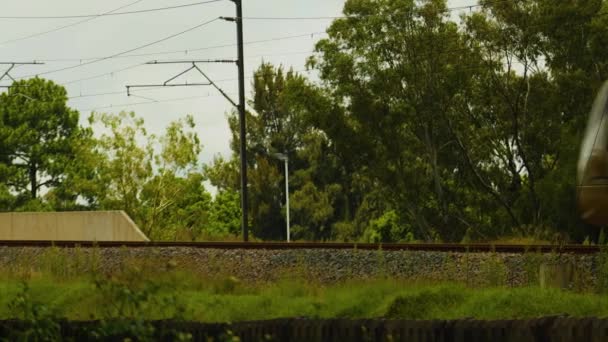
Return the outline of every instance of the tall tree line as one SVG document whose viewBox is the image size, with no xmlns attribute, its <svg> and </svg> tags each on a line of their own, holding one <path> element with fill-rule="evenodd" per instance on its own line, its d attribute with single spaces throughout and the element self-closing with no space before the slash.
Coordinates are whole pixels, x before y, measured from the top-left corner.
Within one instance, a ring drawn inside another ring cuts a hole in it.
<svg viewBox="0 0 608 342">
<path fill-rule="evenodd" d="M 280 67 L 262 65 L 255 75 L 249 135 L 249 163 L 252 175 L 252 226 L 258 236 L 284 238 L 284 208 L 276 205 L 283 199 L 281 163 L 271 157 L 275 151 L 289 154 L 291 162 L 290 187 L 294 233 L 297 238 L 315 240 L 331 239 L 393 242 L 415 240 L 433 241 L 490 240 L 506 236 L 533 236 L 547 241 L 566 237 L 579 241 L 596 231 L 579 221 L 575 203 L 575 167 L 582 130 L 595 92 L 607 76 L 606 69 L 608 21 L 605 1 L 595 0 L 561 3 L 545 0 L 481 1 L 481 10 L 463 14 L 456 20 L 444 0 L 349 0 L 344 7 L 345 18 L 335 20 L 328 30 L 329 37 L 319 42 L 307 65 L 319 73 L 320 82 L 313 82 Z M 235 162 L 238 150 L 233 147 L 234 157 L 229 161 L 217 160 L 214 169 L 228 171 L 225 165 Z M 235 177 L 226 175 L 215 184 L 227 184 L 224 179 Z M 235 116 L 230 121 L 236 134 Z"/>
</svg>

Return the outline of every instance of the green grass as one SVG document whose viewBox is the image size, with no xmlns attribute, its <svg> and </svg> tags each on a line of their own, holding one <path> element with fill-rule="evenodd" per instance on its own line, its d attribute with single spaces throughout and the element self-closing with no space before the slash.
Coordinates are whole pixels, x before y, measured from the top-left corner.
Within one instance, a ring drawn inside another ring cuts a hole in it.
<svg viewBox="0 0 608 342">
<path fill-rule="evenodd" d="M 38 276 L 27 280 L 29 290 L 23 293 L 21 281 L 7 277 L 0 280 L 0 319 L 19 318 L 25 314 L 14 309 L 15 298 L 44 306 L 56 316 L 71 319 L 95 319 L 127 316 L 148 319 L 174 318 L 210 322 L 228 322 L 286 317 L 343 318 L 456 319 L 466 317 L 486 319 L 528 318 L 548 315 L 567 314 L 574 316 L 608 317 L 608 297 L 594 294 L 581 294 L 553 289 L 542 289 L 535 287 L 513 288 L 471 288 L 457 284 L 426 284 L 384 279 L 352 282 L 326 286 L 308 283 L 300 279 L 290 279 L 268 284 L 248 284 L 244 281 L 229 277 L 218 279 L 199 279 L 183 274 L 169 272 L 163 276 L 148 280 L 137 274 L 130 276 L 107 278 L 76 278 L 60 281 L 52 277 Z"/>
</svg>

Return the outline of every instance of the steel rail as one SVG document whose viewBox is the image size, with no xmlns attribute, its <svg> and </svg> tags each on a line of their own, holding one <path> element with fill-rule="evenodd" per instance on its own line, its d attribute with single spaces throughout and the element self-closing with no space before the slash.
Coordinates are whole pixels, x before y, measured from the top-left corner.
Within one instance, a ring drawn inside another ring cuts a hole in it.
<svg viewBox="0 0 608 342">
<path fill-rule="evenodd" d="M 602 251 L 602 246 L 574 245 L 531 245 L 479 244 L 383 244 L 357 243 L 322 243 L 300 242 L 293 243 L 275 242 L 137 242 L 103 241 L 96 242 L 88 241 L 24 241 L 0 240 L 0 247 L 34 247 L 91 248 L 115 248 L 119 247 L 132 248 L 187 248 L 208 249 L 281 250 L 324 249 L 347 250 L 351 249 L 368 250 L 405 251 L 463 252 L 524 253 L 528 252 L 570 254 L 594 254 Z"/>
</svg>

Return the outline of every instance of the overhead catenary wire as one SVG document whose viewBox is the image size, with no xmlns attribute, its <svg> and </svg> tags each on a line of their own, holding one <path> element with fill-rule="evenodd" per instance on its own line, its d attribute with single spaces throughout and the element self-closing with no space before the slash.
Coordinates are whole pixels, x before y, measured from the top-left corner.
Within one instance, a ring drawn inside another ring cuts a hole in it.
<svg viewBox="0 0 608 342">
<path fill-rule="evenodd" d="M 41 36 L 44 35 L 62 30 L 68 28 L 72 27 L 92 21 L 100 17 L 101 16 L 109 14 L 134 5 L 145 0 L 137 0 L 130 3 L 114 9 L 104 13 L 100 16 L 92 17 L 69 24 L 58 27 L 48 30 L 36 33 L 23 36 L 19 38 L 10 39 L 2 42 L 0 42 L 0 46 Z"/>
<path fill-rule="evenodd" d="M 159 103 L 176 102 L 194 99 L 206 98 L 215 96 L 219 97 L 220 93 L 216 95 L 198 96 L 175 98 L 161 100 L 157 100 L 149 98 L 145 98 L 145 99 L 149 100 L 144 102 L 126 103 L 114 105 L 99 106 L 86 109 L 77 109 L 82 112 L 113 108 L 119 108 L 149 104 Z M 111 92 L 90 94 L 86 94 L 69 97 L 69 100 L 86 97 L 93 97 L 111 95 L 123 95 L 125 91 L 117 91 L 115 92 Z M 478 69 L 488 67 L 483 65 L 473 65 L 469 66 L 462 66 L 464 70 Z M 233 81 L 238 80 L 235 78 L 216 80 L 217 83 Z M 140 92 L 160 89 L 162 87 L 153 87 L 155 88 L 140 89 L 136 92 Z M 304 72 L 309 72 L 314 71 L 307 69 L 292 70 L 297 73 Z M 256 76 L 249 76 L 245 79 L 252 79 Z M 230 95 L 234 95 L 234 93 L 226 93 Z M 134 96 L 137 97 L 144 98 L 141 96 Z M 432 73 L 438 73 L 437 71 Z"/>
<path fill-rule="evenodd" d="M 99 78 L 106 76 L 111 76 L 114 74 L 119 73 L 136 68 L 145 64 L 146 63 L 136 63 L 138 64 L 133 64 L 123 68 L 114 70 L 112 71 L 94 75 L 95 76 L 90 76 L 61 83 L 64 85 L 68 85 L 80 82 L 94 79 Z"/>
<path fill-rule="evenodd" d="M 113 57 L 116 58 L 140 57 L 170 54 L 181 53 L 185 53 L 215 49 L 235 46 L 235 44 L 224 44 L 191 49 L 187 49 L 167 51 L 129 55 L 124 55 Z M 264 43 L 285 40 L 306 37 L 314 37 L 315 35 L 328 34 L 325 32 L 317 31 L 317 32 L 279 37 L 267 39 L 246 42 L 243 44 L 248 45 Z M 83 81 L 89 80 L 106 76 L 132 69 L 143 65 L 146 63 L 136 63 L 138 64 L 131 65 L 127 67 L 103 73 L 93 76 L 78 79 L 62 83 L 67 85 Z M 87 60 L 90 58 L 85 58 L 81 59 L 37 59 L 45 62 L 64 61 L 74 61 Z M 506 31 L 509 29 L 502 29 L 499 31 Z M 531 26 L 541 26 L 538 24 L 534 25 L 528 25 Z M 453 50 L 447 52 L 458 52 Z M 263 56 L 255 56 L 259 58 Z M 222 82 L 222 80 L 216 82 Z"/>
<path fill-rule="evenodd" d="M 147 63 L 136 63 L 138 64 L 133 64 L 126 67 L 82 78 L 70 80 L 61 84 L 67 85 L 112 75 L 136 68 L 144 65 Z M 234 44 L 227 44 L 223 45 L 210 46 L 191 50 L 181 50 L 169 52 L 153 53 L 142 54 L 135 56 L 136 55 L 118 56 L 114 58 L 126 57 L 155 56 L 174 53 L 183 53 L 189 51 L 195 51 L 210 50 L 219 48 L 236 46 Z M 279 37 L 268 39 L 245 42 L 244 45 L 249 45 L 258 44 L 277 41 L 305 37 L 313 36 L 317 34 L 325 34 L 325 32 L 313 32 L 311 33 Z M 59 61 L 56 59 L 41 59 L 38 61 L 48 62 Z M 262 57 L 258 55 L 256 58 Z"/>
<path fill-rule="evenodd" d="M 71 95 L 68 99 L 72 100 L 82 98 L 115 95 L 123 95 L 125 91 L 108 91 L 106 92 L 92 93 L 88 93 L 72 96 Z M 306 54 L 311 54 L 315 51 L 299 51 L 297 52 L 290 52 L 271 54 L 263 54 L 252 56 L 247 57 L 246 59 L 250 59 L 271 56 L 295 55 Z M 152 87 L 139 89 L 130 91 L 134 92 L 138 92 L 147 91 L 158 89 L 163 87 Z M 221 79 L 215 82 L 221 82 L 236 81 L 238 78 L 231 78 L 229 79 Z M 303 69 L 298 69 L 293 72 L 306 72 L 311 70 Z M 70 82 L 64 82 L 63 85 L 75 83 L 75 80 Z M 253 75 L 245 78 L 249 79 L 253 79 Z M 139 64 L 136 66 L 142 66 L 147 63 Z M 107 75 L 106 73 L 101 76 Z"/>
<path fill-rule="evenodd" d="M 192 52 L 211 50 L 236 46 L 236 43 L 224 44 L 214 45 L 196 48 L 174 50 L 170 50 L 137 54 L 126 54 L 114 57 L 112 58 L 125 58 L 144 57 L 165 55 L 182 53 L 180 54 L 188 54 Z M 301 34 L 284 36 L 252 41 L 245 42 L 244 45 L 252 45 L 285 40 L 308 37 L 314 38 L 314 36 L 321 35 L 325 35 L 328 33 L 321 31 L 317 31 Z M 81 58 L 39 58 L 35 60 L 48 63 L 52 62 L 67 62 L 74 61 L 78 62 L 99 59 L 104 57 L 85 57 Z"/>
<path fill-rule="evenodd" d="M 128 70 L 143 65 L 138 63 L 138 64 L 129 66 L 121 69 L 108 72 L 94 76 L 84 78 L 63 83 L 65 84 L 69 84 L 81 81 L 88 80 L 113 74 Z M 313 36 L 316 34 L 321 34 L 326 32 L 314 32 L 310 33 L 292 36 L 278 37 L 269 39 L 246 42 L 245 44 L 255 44 L 264 42 L 268 42 L 286 39 L 289 39 L 307 36 Z M 234 44 L 224 44 L 226 45 L 221 45 L 205 47 L 197 49 L 193 49 L 189 51 L 197 50 L 210 49 L 221 47 L 230 46 L 234 46 Z M 446 50 L 437 52 L 440 54 L 455 52 L 459 52 L 460 50 Z M 233 81 L 236 79 L 222 79 L 215 82 L 222 82 Z M 103 94 L 91 94 L 86 96 L 97 96 L 106 95 L 102 93 Z M 526 25 L 531 27 L 534 26 L 542 26 L 538 24 L 534 24 L 532 25 Z M 569 25 L 578 24 L 585 24 L 583 23 L 569 23 Z M 504 31 L 509 30 L 509 27 L 504 29 L 498 29 Z M 86 95 L 74 97 L 85 97 Z M 153 55 L 151 54 L 140 54 L 143 55 Z M 179 50 L 180 52 L 184 52 L 183 50 Z M 344 50 L 341 47 L 340 50 Z M 346 50 L 349 48 L 347 46 Z"/>
<path fill-rule="evenodd" d="M 0 19 L 25 20 L 48 19 L 65 19 L 88 18 L 96 18 L 108 16 L 115 16 L 137 14 L 177 9 L 208 4 L 219 2 L 225 0 L 209 0 L 205 1 L 178 5 L 155 8 L 121 12 L 112 11 L 104 13 L 98 14 L 71 15 L 51 16 L 0 16 Z"/>
<path fill-rule="evenodd" d="M 220 94 L 207 94 L 209 95 L 204 95 L 185 97 L 165 99 L 163 100 L 155 100 L 151 99 L 148 101 L 137 102 L 131 103 L 126 103 L 114 105 L 110 105 L 91 108 L 85 109 L 78 109 L 79 111 L 84 112 L 91 111 L 95 111 L 103 109 L 116 108 L 121 108 L 133 106 L 137 106 L 149 104 L 166 103 L 171 102 L 175 102 L 191 100 L 198 99 L 213 97 L 220 97 Z"/>
<path fill-rule="evenodd" d="M 94 93 L 87 93 L 71 96 L 68 97 L 68 100 L 74 100 L 83 98 L 98 97 L 104 96 L 119 95 L 123 95 L 125 94 L 124 90 L 120 90 L 122 91 L 110 91 Z M 149 88 L 144 88 L 130 91 L 133 93 L 136 93 L 154 90 L 161 88 L 159 87 L 151 87 Z"/>
<path fill-rule="evenodd" d="M 385 16 L 382 14 L 370 14 L 368 15 L 362 15 L 350 16 L 346 15 L 338 16 L 288 16 L 284 17 L 256 16 L 244 16 L 240 19 L 245 20 L 287 20 L 291 21 L 306 20 L 326 20 L 345 19 L 349 19 L 367 17 L 374 17 Z M 498 0 L 494 1 L 488 1 L 483 4 L 461 5 L 463 6 L 447 7 L 439 13 L 448 13 L 456 11 L 460 11 L 469 9 L 470 11 L 474 8 L 484 7 L 497 4 L 511 2 L 517 2 L 522 0 Z M 233 20 L 237 18 L 231 17 L 224 17 L 223 19 Z"/>
<path fill-rule="evenodd" d="M 126 93 L 123 91 L 110 91 L 108 92 L 94 93 L 71 96 L 68 99 L 72 100 L 81 98 L 94 97 L 116 95 L 123 95 Z M 488 67 L 487 64 L 483 65 L 469 65 L 463 66 L 458 64 L 456 65 L 464 67 L 462 70 L 470 70 L 486 68 Z M 161 89 L 163 86 L 153 86 L 155 87 L 144 88 L 135 90 L 131 90 L 131 92 L 142 92 Z M 312 69 L 300 68 L 302 69 L 298 69 L 290 70 L 296 73 L 310 73 L 316 70 Z M 228 78 L 224 79 L 220 79 L 215 81 L 215 83 L 220 83 L 233 82 L 239 80 L 236 78 Z M 521 62 L 513 61 L 510 63 L 502 63 L 503 66 L 507 66 L 510 64 L 522 64 Z M 422 56 L 418 56 L 413 61 L 418 61 L 422 60 Z M 250 80 L 255 78 L 255 76 L 247 76 L 246 79 Z M 456 52 L 460 50 L 452 50 L 449 52 Z M 496 61 L 487 61 L 491 63 Z"/>
<path fill-rule="evenodd" d="M 178 36 L 218 21 L 219 18 L 213 18 L 215 19 L 208 20 L 202 23 L 179 32 L 170 35 L 161 39 L 130 49 L 111 55 L 97 59 L 91 60 L 81 64 L 66 67 L 35 74 L 19 77 L 19 79 L 23 79 L 30 78 L 36 76 L 44 75 L 69 70 L 92 64 L 106 60 L 138 50 L 160 43 Z"/>
<path fill-rule="evenodd" d="M 110 58 L 128 58 L 165 55 L 181 53 L 186 54 L 194 52 L 210 50 L 235 46 L 237 44 L 231 43 L 227 44 L 215 45 L 197 48 L 161 51 L 137 54 L 130 54 L 124 53 Z M 249 45 L 292 39 L 306 37 L 313 37 L 316 35 L 326 35 L 328 32 L 321 31 L 317 31 L 303 34 L 292 35 L 267 39 L 245 42 L 244 45 Z M 84 57 L 80 58 L 39 58 L 35 60 L 49 63 L 52 62 L 66 62 L 73 61 L 80 62 L 100 59 L 109 57 Z M 244 20 L 258 18 L 261 20 L 266 19 L 296 20 L 299 18 L 323 18 L 321 17 L 243 17 Z M 500 0 L 492 2 L 486 2 L 484 6 L 500 3 L 511 2 L 521 0 Z M 458 10 L 464 8 L 475 7 L 479 7 L 483 5 L 471 5 L 469 6 L 461 6 L 448 8 L 445 10 Z M 333 17 L 322 17 L 335 19 L 346 18 L 356 18 L 356 16 L 351 17 L 345 16 L 337 16 Z M 377 16 L 379 15 L 369 15 L 364 17 Z M 531 26 L 539 26 L 537 25 L 528 25 Z M 219 17 L 225 19 L 227 17 Z"/>
<path fill-rule="evenodd" d="M 76 99 L 80 98 L 93 97 L 113 95 L 120 95 L 124 94 L 124 91 L 113 91 L 109 92 L 104 92 L 78 95 L 69 97 L 69 99 Z M 445 54 L 458 53 L 463 51 L 463 49 L 453 49 L 451 50 L 445 50 L 434 53 L 437 55 L 441 55 Z M 233 82 L 237 80 L 237 78 L 227 78 L 223 79 L 215 80 L 215 83 L 220 83 Z M 429 53 L 426 54 L 418 55 L 411 61 L 420 61 L 424 59 L 424 57 L 431 57 Z M 298 73 L 302 73 L 304 72 L 309 73 L 314 70 L 303 68 L 297 69 L 291 71 Z M 136 92 L 148 91 L 158 89 L 163 87 L 157 86 L 159 87 L 152 87 L 141 89 L 136 90 Z M 267 56 L 265 55 L 251 56 L 250 58 L 257 57 L 255 58 Z M 522 64 L 521 62 L 513 61 L 512 60 L 511 64 Z M 305 53 L 313 53 L 310 51 L 297 52 L 298 54 Z M 255 76 L 247 76 L 246 79 L 253 79 Z M 476 67 L 467 66 L 468 69 L 473 69 Z M 503 63 L 504 66 L 506 66 L 510 63 Z M 75 82 L 69 82 L 63 84 L 73 83 Z"/>
</svg>

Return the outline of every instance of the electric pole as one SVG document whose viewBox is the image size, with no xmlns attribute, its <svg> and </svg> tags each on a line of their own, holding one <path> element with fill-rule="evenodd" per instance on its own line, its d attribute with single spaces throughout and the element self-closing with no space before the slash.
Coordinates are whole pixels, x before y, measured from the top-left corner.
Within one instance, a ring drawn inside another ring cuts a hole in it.
<svg viewBox="0 0 608 342">
<path fill-rule="evenodd" d="M 244 242 L 249 241 L 248 220 L 248 188 L 247 173 L 246 110 L 244 64 L 244 48 L 242 10 L 242 0 L 229 0 L 235 3 L 236 9 L 236 17 L 220 17 L 220 19 L 237 24 L 237 60 L 203 60 L 181 61 L 154 61 L 146 63 L 148 64 L 191 64 L 190 68 L 169 79 L 162 84 L 127 85 L 127 95 L 132 96 L 130 89 L 138 87 L 158 87 L 195 86 L 212 86 L 218 90 L 227 100 L 237 108 L 239 120 L 239 134 L 240 142 L 239 146 L 240 158 L 240 179 L 241 191 L 240 195 L 241 207 L 241 228 Z M 236 62 L 238 69 L 238 78 L 239 96 L 238 103 L 232 99 L 197 66 L 197 63 L 230 63 Z M 188 83 L 176 84 L 170 82 L 192 70 L 197 70 L 207 81 L 207 83 L 186 84 Z"/>
<path fill-rule="evenodd" d="M 239 112 L 240 136 L 240 150 L 241 172 L 241 207 L 242 211 L 241 224 L 243 239 L 246 243 L 248 240 L 248 194 L 246 146 L 246 124 L 245 101 L 244 66 L 244 52 L 243 29 L 242 0 L 232 0 L 236 6 L 236 16 L 235 20 L 237 25 L 237 50 L 238 58 L 239 100 L 238 110 Z"/>
</svg>

